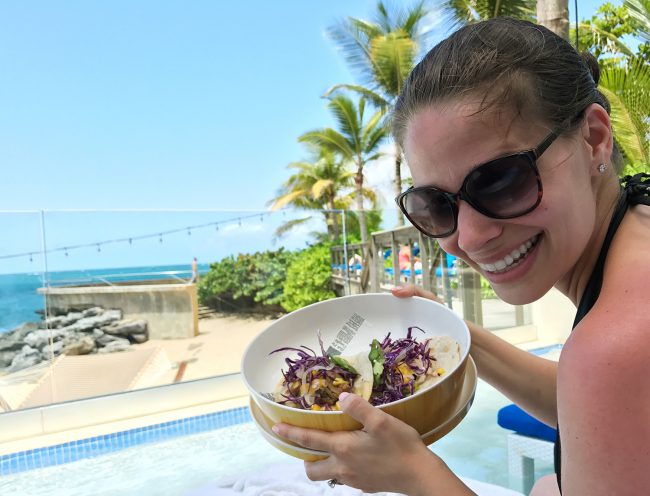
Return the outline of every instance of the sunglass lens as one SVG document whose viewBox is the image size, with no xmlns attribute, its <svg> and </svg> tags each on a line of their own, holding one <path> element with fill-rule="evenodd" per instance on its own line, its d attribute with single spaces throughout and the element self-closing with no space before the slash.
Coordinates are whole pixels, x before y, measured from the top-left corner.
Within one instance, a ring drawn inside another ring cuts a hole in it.
<svg viewBox="0 0 650 496">
<path fill-rule="evenodd" d="M 414 190 L 406 194 L 402 199 L 402 206 L 410 221 L 418 228 L 425 233 L 431 236 L 441 236 L 449 234 L 455 229 L 455 220 L 454 207 L 452 201 L 444 194 L 434 189 L 427 189 Z"/>
<path fill-rule="evenodd" d="M 522 154 L 496 160 L 477 169 L 471 174 L 466 183 L 466 192 L 476 206 L 495 217 L 510 218 L 518 216 L 532 209 L 539 200 L 539 184 L 536 171 L 530 157 Z"/>
</svg>

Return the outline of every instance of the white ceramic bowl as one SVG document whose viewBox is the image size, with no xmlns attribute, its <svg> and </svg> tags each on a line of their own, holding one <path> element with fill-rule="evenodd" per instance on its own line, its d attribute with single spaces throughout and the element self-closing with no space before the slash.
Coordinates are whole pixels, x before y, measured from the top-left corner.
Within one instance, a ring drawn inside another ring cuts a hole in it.
<svg viewBox="0 0 650 496">
<path fill-rule="evenodd" d="M 406 337 L 408 327 L 417 326 L 425 331 L 413 330 L 413 337 L 420 339 L 438 335 L 447 335 L 456 340 L 460 347 L 460 362 L 451 370 L 447 370 L 441 381 L 420 390 L 412 396 L 378 407 L 416 428 L 420 434 L 426 434 L 443 424 L 452 414 L 462 388 L 470 343 L 469 331 L 463 320 L 444 305 L 420 297 L 398 298 L 388 294 L 363 294 L 338 298 L 310 305 L 278 319 L 254 339 L 245 350 L 241 365 L 242 378 L 259 408 L 273 422 L 284 422 L 300 426 L 330 431 L 359 429 L 361 424 L 341 412 L 329 412 L 302 410 L 275 403 L 269 396 L 281 379 L 281 369 L 286 368 L 285 357 L 296 355 L 289 352 L 270 353 L 278 348 L 306 346 L 321 354 L 317 334 L 319 330 L 327 352 L 332 347 L 340 354 L 347 355 L 369 350 L 373 339 L 382 340 L 389 331 L 392 338 Z"/>
</svg>

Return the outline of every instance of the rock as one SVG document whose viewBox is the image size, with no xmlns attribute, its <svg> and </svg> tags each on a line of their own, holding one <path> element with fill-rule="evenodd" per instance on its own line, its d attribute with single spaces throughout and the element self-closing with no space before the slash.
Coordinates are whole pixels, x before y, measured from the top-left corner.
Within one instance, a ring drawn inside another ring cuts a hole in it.
<svg viewBox="0 0 650 496">
<path fill-rule="evenodd" d="M 104 309 L 100 307 L 92 307 L 87 309 L 82 312 L 82 317 L 84 318 L 97 316 L 103 313 Z"/>
<path fill-rule="evenodd" d="M 79 339 L 66 344 L 63 351 L 66 355 L 85 355 L 89 354 L 95 350 L 96 346 L 95 340 L 89 336 L 83 336 Z"/>
<path fill-rule="evenodd" d="M 61 329 L 54 329 L 50 330 L 44 329 L 41 329 L 30 332 L 24 339 L 24 343 L 33 348 L 41 349 L 50 343 L 50 339 L 57 341 L 65 337 L 68 333 Z"/>
<path fill-rule="evenodd" d="M 75 332 L 86 331 L 90 331 L 96 328 L 101 328 L 121 319 L 123 313 L 119 310 L 108 310 L 98 316 L 81 318 L 72 324 L 62 329 L 62 330 Z"/>
<path fill-rule="evenodd" d="M 20 353 L 15 356 L 14 357 L 10 366 L 5 370 L 10 373 L 15 372 L 34 366 L 43 361 L 41 354 L 38 350 L 26 345 L 23 348 Z"/>
<path fill-rule="evenodd" d="M 58 356 L 62 353 L 64 346 L 64 341 L 58 341 L 50 345 L 46 345 L 41 351 L 42 357 L 46 360 L 50 359 L 52 353 L 54 357 Z"/>
<path fill-rule="evenodd" d="M 122 320 L 114 323 L 101 329 L 104 333 L 113 335 L 128 336 L 135 334 L 143 334 L 147 335 L 147 322 L 143 320 Z"/>
<path fill-rule="evenodd" d="M 133 334 L 128 337 L 134 342 L 140 344 L 145 342 L 149 339 L 147 334 Z"/>
<path fill-rule="evenodd" d="M 120 338 L 116 338 L 115 340 L 109 343 L 104 347 L 99 349 L 97 353 L 109 353 L 116 352 L 125 351 L 129 349 L 131 345 L 127 339 Z"/>
<path fill-rule="evenodd" d="M 10 366 L 12 362 L 14 357 L 16 356 L 16 352 L 14 351 L 0 351 L 0 369 L 6 368 L 6 367 Z"/>
<path fill-rule="evenodd" d="M 50 317 L 44 321 L 48 328 L 58 328 L 65 327 L 69 326 L 82 318 L 83 314 L 80 312 L 71 312 L 66 315 Z"/>
<path fill-rule="evenodd" d="M 98 346 L 102 347 L 116 341 L 127 341 L 129 340 L 124 338 L 105 334 L 104 335 L 100 337 L 95 340 Z"/>
</svg>

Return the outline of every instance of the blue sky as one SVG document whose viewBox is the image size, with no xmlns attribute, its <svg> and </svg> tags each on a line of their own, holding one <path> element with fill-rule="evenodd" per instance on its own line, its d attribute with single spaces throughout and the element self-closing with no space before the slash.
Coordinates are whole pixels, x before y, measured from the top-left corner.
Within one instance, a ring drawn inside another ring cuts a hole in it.
<svg viewBox="0 0 650 496">
<path fill-rule="evenodd" d="M 333 84 L 355 81 L 325 30 L 344 16 L 370 17 L 376 0 L 196 1 L 119 1 L 91 2 L 78 0 L 0 1 L 0 66 L 3 74 L 0 84 L 0 210 L 81 209 L 170 209 L 263 210 L 288 175 L 286 164 L 307 157 L 295 139 L 303 132 L 332 124 L 320 95 Z M 71 244 L 82 232 L 89 241 L 139 234 L 145 227 L 136 215 L 117 217 L 103 225 L 98 216 L 82 221 L 71 214 L 56 230 L 62 244 Z M 12 226 L 0 254 L 39 244 L 38 219 L 32 214 L 13 214 L 0 222 Z M 589 17 L 601 2 L 580 2 L 581 17 Z"/>
</svg>

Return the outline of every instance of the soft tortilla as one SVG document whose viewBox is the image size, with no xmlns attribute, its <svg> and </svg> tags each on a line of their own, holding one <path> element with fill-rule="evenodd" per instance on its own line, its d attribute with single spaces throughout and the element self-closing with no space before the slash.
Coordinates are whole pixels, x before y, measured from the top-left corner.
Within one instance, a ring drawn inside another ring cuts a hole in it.
<svg viewBox="0 0 650 496">
<path fill-rule="evenodd" d="M 354 355 L 346 356 L 340 356 L 352 366 L 357 371 L 358 375 L 352 386 L 352 392 L 360 396 L 366 400 L 369 400 L 372 392 L 373 382 L 373 377 L 372 364 L 368 356 L 367 352 L 361 352 Z M 277 385 L 273 393 L 274 401 L 279 402 L 286 399 L 285 396 L 288 392 L 287 386 L 282 378 Z"/>
<path fill-rule="evenodd" d="M 452 338 L 448 336 L 435 336 L 430 339 L 429 344 L 429 355 L 432 359 L 431 366 L 432 371 L 442 368 L 445 372 L 441 376 L 427 374 L 426 379 L 420 384 L 419 389 L 428 387 L 438 382 L 447 376 L 457 366 L 460 361 L 461 356 L 460 345 Z"/>
</svg>

